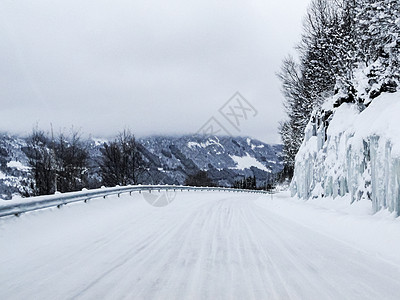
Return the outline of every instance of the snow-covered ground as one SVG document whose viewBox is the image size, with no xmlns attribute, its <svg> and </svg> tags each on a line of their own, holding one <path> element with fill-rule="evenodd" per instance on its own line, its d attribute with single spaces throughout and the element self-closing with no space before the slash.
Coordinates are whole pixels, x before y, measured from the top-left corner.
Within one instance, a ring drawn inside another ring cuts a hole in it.
<svg viewBox="0 0 400 300">
<path fill-rule="evenodd" d="M 400 222 L 386 212 L 371 216 L 371 208 L 362 201 L 350 206 L 346 200 L 303 201 L 290 198 L 286 192 L 276 195 L 238 194 L 219 192 L 179 192 L 171 204 L 162 208 L 151 206 L 139 194 L 92 200 L 87 204 L 81 203 L 29 213 L 18 217 L 0 218 L 0 299 L 243 299 L 398 299 L 400 284 Z"/>
</svg>

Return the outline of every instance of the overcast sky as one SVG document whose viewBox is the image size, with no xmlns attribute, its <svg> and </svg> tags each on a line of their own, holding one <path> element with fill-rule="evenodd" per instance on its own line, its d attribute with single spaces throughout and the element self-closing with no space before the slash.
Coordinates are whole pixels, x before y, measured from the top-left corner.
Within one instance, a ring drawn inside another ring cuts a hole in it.
<svg viewBox="0 0 400 300">
<path fill-rule="evenodd" d="M 20 134 L 29 133 L 37 122 L 42 129 L 48 129 L 51 122 L 56 131 L 73 126 L 97 137 L 109 137 L 127 126 L 138 136 L 157 134 L 189 134 L 197 132 L 212 117 L 232 135 L 250 136 L 273 144 L 280 141 L 277 131 L 278 123 L 284 116 L 280 86 L 275 74 L 279 69 L 281 61 L 288 53 L 294 53 L 293 48 L 300 38 L 302 20 L 309 0 L 199 1 L 108 0 L 78 1 L 73 0 L 43 1 L 1 0 L 0 5 L 0 130 Z M 235 128 L 218 110 L 238 91 L 254 109 L 240 119 L 240 125 Z"/>
</svg>

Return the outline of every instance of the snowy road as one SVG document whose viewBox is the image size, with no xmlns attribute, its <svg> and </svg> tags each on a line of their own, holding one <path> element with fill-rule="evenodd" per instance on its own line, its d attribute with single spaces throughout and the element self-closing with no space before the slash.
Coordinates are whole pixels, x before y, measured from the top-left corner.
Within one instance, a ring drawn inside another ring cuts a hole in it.
<svg viewBox="0 0 400 300">
<path fill-rule="evenodd" d="M 176 200 L 166 207 L 160 208 L 151 206 L 139 195 L 94 200 L 87 204 L 80 203 L 57 209 L 52 209 L 0 220 L 0 299 L 221 299 L 399 299 L 400 279 L 400 267 L 377 256 L 365 249 L 360 249 L 277 214 L 277 206 L 269 206 L 268 202 L 281 200 L 262 195 L 201 192 L 193 193 L 178 193 Z"/>
</svg>

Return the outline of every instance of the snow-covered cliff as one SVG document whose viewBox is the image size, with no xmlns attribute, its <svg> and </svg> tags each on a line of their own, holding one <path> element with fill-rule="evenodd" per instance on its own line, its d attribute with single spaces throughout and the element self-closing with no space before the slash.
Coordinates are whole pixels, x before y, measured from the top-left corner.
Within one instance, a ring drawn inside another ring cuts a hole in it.
<svg viewBox="0 0 400 300">
<path fill-rule="evenodd" d="M 371 199 L 374 212 L 386 208 L 400 216 L 400 92 L 390 94 L 383 94 L 375 99 L 365 108 L 363 104 L 345 103 L 339 105 L 338 96 L 333 97 L 327 101 L 319 111 L 314 114 L 306 129 L 304 141 L 296 157 L 295 172 L 291 186 L 292 194 L 304 199 L 332 196 L 334 198 L 347 195 L 350 203 L 363 199 Z"/>
</svg>

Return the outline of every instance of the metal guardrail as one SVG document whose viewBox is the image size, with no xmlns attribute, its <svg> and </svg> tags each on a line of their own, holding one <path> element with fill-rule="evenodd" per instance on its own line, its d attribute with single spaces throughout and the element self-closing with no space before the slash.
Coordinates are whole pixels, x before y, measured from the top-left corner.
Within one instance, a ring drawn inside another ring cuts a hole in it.
<svg viewBox="0 0 400 300">
<path fill-rule="evenodd" d="M 60 207 L 69 203 L 80 202 L 86 202 L 91 199 L 104 197 L 112 195 L 117 195 L 119 196 L 124 193 L 140 192 L 163 191 L 209 191 L 232 192 L 257 193 L 264 194 L 269 194 L 270 192 L 259 190 L 236 189 L 217 187 L 195 187 L 187 186 L 165 185 L 134 185 L 136 186 L 131 186 L 104 188 L 59 194 L 50 195 L 27 198 L 20 200 L 16 203 L 11 200 L 6 200 L 8 203 L 0 205 L 0 217 L 13 215 L 18 216 L 23 213 L 53 207 Z"/>
</svg>

